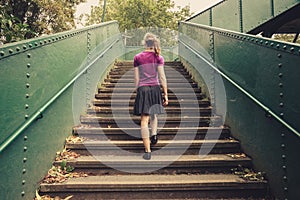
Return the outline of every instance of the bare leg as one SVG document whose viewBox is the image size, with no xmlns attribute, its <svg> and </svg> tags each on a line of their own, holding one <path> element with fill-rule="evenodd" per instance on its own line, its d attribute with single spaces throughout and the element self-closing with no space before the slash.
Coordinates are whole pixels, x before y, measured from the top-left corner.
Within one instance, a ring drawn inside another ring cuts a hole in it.
<svg viewBox="0 0 300 200">
<path fill-rule="evenodd" d="M 142 113 L 141 120 L 141 134 L 143 141 L 146 153 L 147 152 L 151 152 L 150 143 L 149 135 L 149 131 L 148 127 L 149 119 L 150 118 L 149 115 L 143 115 Z"/>
<path fill-rule="evenodd" d="M 155 114 L 153 115 L 151 115 L 150 122 L 151 132 L 151 136 L 156 135 L 157 135 L 158 120 L 157 115 Z"/>
</svg>

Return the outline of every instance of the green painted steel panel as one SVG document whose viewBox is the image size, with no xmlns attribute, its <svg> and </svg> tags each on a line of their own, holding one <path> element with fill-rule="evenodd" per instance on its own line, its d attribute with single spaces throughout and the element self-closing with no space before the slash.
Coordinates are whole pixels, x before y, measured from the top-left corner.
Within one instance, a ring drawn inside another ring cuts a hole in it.
<svg viewBox="0 0 300 200">
<path fill-rule="evenodd" d="M 210 25 L 210 10 L 208 10 L 202 13 L 197 16 L 196 16 L 190 20 L 190 22 L 200 24 L 206 25 Z"/>
<path fill-rule="evenodd" d="M 272 5 L 271 0 L 242 0 L 242 4 L 243 26 L 244 30 L 243 32 L 248 32 L 253 29 L 265 22 L 269 20 L 273 17 L 272 14 Z"/>
<path fill-rule="evenodd" d="M 212 26 L 216 27 L 223 28 L 235 31 L 240 31 L 240 12 L 239 5 L 240 7 L 239 0 L 230 0 L 229 1 L 225 1 L 225 2 L 220 4 L 212 9 Z"/>
<path fill-rule="evenodd" d="M 300 46 L 292 44 L 219 29 L 205 26 L 188 23 L 181 23 L 180 31 L 195 29 L 193 32 L 201 32 L 205 33 L 209 31 L 213 33 L 213 38 L 210 42 L 213 50 L 215 60 L 212 64 L 217 67 L 233 81 L 257 99 L 259 102 L 256 103 L 248 97 L 240 90 L 226 79 L 223 79 L 226 92 L 227 106 L 226 124 L 230 126 L 232 131 L 233 136 L 240 140 L 244 151 L 252 157 L 256 168 L 261 171 L 265 171 L 273 193 L 277 199 L 299 199 L 300 197 L 297 187 L 300 183 L 300 173 L 298 169 L 300 163 L 298 152 L 300 141 L 299 137 L 276 119 L 267 113 L 258 103 L 263 103 L 281 118 L 291 125 L 299 132 L 300 128 L 300 107 L 298 102 L 300 98 L 299 92 L 300 68 Z M 194 76 L 198 82 L 206 83 L 208 87 L 214 86 L 205 82 L 205 77 L 211 77 L 210 69 L 204 70 L 208 66 L 190 50 L 186 46 L 180 45 L 179 55 L 184 57 L 184 63 L 187 63 L 189 68 L 194 68 L 195 71 L 202 70 L 200 76 Z M 215 90 L 215 97 L 218 98 L 218 94 L 221 90 L 212 87 L 211 89 Z M 185 43 L 190 44 L 187 38 L 181 37 Z M 197 49 L 198 54 L 202 54 L 202 49 Z M 197 42 L 201 44 L 202 42 L 200 37 Z M 190 45 L 194 48 L 198 45 Z"/>
<path fill-rule="evenodd" d="M 274 11 L 275 15 L 278 15 L 294 6 L 297 4 L 299 4 L 300 2 L 299 0 L 274 0 Z"/>
<path fill-rule="evenodd" d="M 32 199 L 39 182 L 46 174 L 49 169 L 57 151 L 62 149 L 66 137 L 71 134 L 73 125 L 77 125 L 80 115 L 93 97 L 99 80 L 101 81 L 117 56 L 122 56 L 125 52 L 117 22 L 109 22 L 100 25 L 44 37 L 6 45 L 0 49 L 0 68 L 2 93 L 1 98 L 1 143 L 0 181 L 0 193 L 1 199 Z M 41 119 L 35 120 L 21 132 L 13 132 L 26 122 L 24 117 L 26 113 L 30 117 L 46 105 L 48 105 L 44 111 Z M 13 133 L 19 133 L 16 138 L 4 146 L 5 139 Z M 73 84 L 74 79 L 86 66 L 90 67 Z M 28 98 L 25 97 L 28 92 Z M 51 98 L 56 95 L 55 99 Z"/>
</svg>

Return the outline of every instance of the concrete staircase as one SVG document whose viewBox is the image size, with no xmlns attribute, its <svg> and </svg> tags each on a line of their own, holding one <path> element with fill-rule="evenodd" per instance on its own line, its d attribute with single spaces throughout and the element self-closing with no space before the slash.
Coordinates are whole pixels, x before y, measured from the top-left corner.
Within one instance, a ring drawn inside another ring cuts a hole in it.
<svg viewBox="0 0 300 200">
<path fill-rule="evenodd" d="M 166 63 L 165 69 L 168 82 L 170 103 L 166 110 L 167 114 L 159 117 L 159 142 L 152 149 L 152 160 L 146 161 L 142 157 L 144 151 L 139 129 L 139 117 L 132 116 L 132 106 L 134 102 L 132 62 L 125 62 L 116 64 L 107 77 L 95 97 L 93 104 L 87 111 L 86 115 L 81 116 L 81 125 L 73 128 L 73 135 L 83 139 L 77 142 L 67 141 L 65 146 L 68 151 L 80 154 L 79 158 L 67 160 L 66 166 L 74 166 L 74 172 L 87 174 L 87 176 L 76 178 L 71 178 L 61 183 L 41 183 L 39 193 L 64 198 L 73 194 L 72 200 L 115 199 L 245 199 L 265 199 L 267 195 L 267 182 L 263 180 L 251 180 L 251 175 L 243 173 L 252 171 L 251 159 L 242 153 L 239 141 L 230 137 L 230 129 L 222 125 L 222 116 L 212 116 L 212 108 L 209 101 L 205 99 L 197 85 L 183 66 L 177 62 Z M 59 166 L 66 161 L 58 160 L 54 162 L 54 166 Z"/>
</svg>

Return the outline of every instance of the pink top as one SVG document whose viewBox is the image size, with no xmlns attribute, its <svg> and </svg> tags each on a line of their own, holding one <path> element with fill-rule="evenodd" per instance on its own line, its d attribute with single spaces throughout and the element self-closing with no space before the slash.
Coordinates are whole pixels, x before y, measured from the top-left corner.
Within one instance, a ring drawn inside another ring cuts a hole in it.
<svg viewBox="0 0 300 200">
<path fill-rule="evenodd" d="M 145 51 L 138 54 L 134 57 L 134 67 L 139 67 L 139 87 L 142 86 L 155 86 L 159 85 L 158 74 L 158 72 L 157 67 L 162 65 L 163 67 L 164 63 L 164 59 L 162 56 L 158 56 L 153 52 L 147 52 Z"/>
</svg>

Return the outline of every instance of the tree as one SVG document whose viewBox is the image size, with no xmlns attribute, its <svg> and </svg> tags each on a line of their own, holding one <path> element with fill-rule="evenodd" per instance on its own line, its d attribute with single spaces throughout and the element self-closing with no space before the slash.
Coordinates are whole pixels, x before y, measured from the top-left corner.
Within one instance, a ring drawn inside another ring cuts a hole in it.
<svg viewBox="0 0 300 200">
<path fill-rule="evenodd" d="M 126 30 L 138 29 L 144 27 L 167 28 L 177 30 L 177 26 L 179 21 L 183 20 L 191 15 L 189 6 L 182 8 L 178 7 L 176 11 L 174 2 L 170 0 L 107 0 L 107 6 L 106 13 L 105 17 L 106 21 L 115 20 L 119 21 L 120 29 L 122 32 Z M 85 25 L 90 25 L 100 23 L 103 11 L 103 0 L 100 0 L 99 6 L 93 6 L 90 14 L 82 15 L 81 19 L 85 18 L 86 20 Z"/>
<path fill-rule="evenodd" d="M 82 2 L 85 2 L 85 0 L 19 0 L 0 0 L 1 4 L 0 22 L 1 28 L 1 35 L 5 43 L 9 42 L 13 42 L 38 36 L 45 34 L 50 34 L 68 30 L 75 27 L 74 18 L 75 10 L 75 6 Z"/>
</svg>

